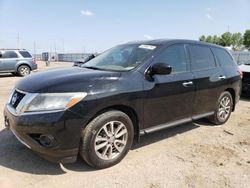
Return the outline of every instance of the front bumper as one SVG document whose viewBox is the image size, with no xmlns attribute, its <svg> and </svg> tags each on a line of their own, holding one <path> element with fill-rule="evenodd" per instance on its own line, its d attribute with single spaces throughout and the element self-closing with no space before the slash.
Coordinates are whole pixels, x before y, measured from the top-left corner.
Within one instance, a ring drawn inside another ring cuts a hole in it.
<svg viewBox="0 0 250 188">
<path fill-rule="evenodd" d="M 78 115 L 68 110 L 64 111 L 45 113 L 38 113 L 40 114 L 32 113 L 25 114 L 18 116 L 11 112 L 11 106 L 7 104 L 4 110 L 5 126 L 10 129 L 20 142 L 46 159 L 53 162 L 69 163 L 74 162 L 77 158 L 78 151 L 83 121 L 82 117 L 78 117 Z M 47 136 L 52 139 L 50 145 L 44 145 L 44 142 L 40 142 L 42 137 Z"/>
</svg>

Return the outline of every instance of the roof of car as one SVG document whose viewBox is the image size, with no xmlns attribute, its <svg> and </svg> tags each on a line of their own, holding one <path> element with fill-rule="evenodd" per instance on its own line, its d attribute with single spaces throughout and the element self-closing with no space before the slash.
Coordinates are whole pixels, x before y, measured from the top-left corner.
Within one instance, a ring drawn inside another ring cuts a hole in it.
<svg viewBox="0 0 250 188">
<path fill-rule="evenodd" d="M 28 51 L 26 49 L 22 49 L 12 48 L 0 48 L 0 50 L 7 50 L 5 51 L 9 50 L 13 50 L 24 51 Z"/>
<path fill-rule="evenodd" d="M 180 39 L 156 39 L 154 40 L 150 40 L 134 41 L 126 43 L 128 44 L 137 44 L 158 45 L 163 45 L 168 43 L 172 43 L 176 42 L 181 43 L 198 44 L 200 44 L 212 46 L 222 48 L 224 47 L 217 45 L 204 42 L 194 40 Z"/>
</svg>

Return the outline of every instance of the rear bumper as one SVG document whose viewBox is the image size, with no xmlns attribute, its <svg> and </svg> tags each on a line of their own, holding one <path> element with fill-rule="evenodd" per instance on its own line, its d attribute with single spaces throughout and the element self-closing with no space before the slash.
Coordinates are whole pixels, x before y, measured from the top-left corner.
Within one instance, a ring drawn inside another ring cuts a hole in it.
<svg viewBox="0 0 250 188">
<path fill-rule="evenodd" d="M 37 69 L 38 65 L 37 67 L 37 64 L 32 64 L 31 69 L 32 71 Z"/>
<path fill-rule="evenodd" d="M 51 113 L 37 114 L 31 114 L 16 116 L 10 112 L 8 105 L 6 105 L 4 112 L 5 126 L 10 129 L 20 142 L 29 148 L 37 153 L 44 158 L 52 162 L 69 163 L 74 162 L 77 158 L 78 151 L 80 140 L 82 120 L 70 111 L 64 111 Z M 48 138 L 53 138 L 48 146 L 41 141 L 42 136 L 48 136 Z"/>
</svg>

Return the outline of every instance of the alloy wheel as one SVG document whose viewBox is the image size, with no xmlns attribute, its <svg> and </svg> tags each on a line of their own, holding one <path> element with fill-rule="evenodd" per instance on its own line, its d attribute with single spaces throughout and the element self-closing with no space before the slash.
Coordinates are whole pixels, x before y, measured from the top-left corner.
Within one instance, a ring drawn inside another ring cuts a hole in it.
<svg viewBox="0 0 250 188">
<path fill-rule="evenodd" d="M 127 143 L 128 137 L 128 131 L 126 127 L 122 122 L 118 121 L 111 121 L 102 126 L 101 128 L 97 134 L 95 140 L 94 144 L 95 152 L 99 158 L 103 159 L 104 160 L 108 160 L 116 158 L 122 153 Z"/>
<path fill-rule="evenodd" d="M 231 100 L 228 96 L 224 96 L 221 100 L 219 106 L 219 110 L 218 108 L 217 115 L 218 119 L 223 122 L 227 119 L 230 114 L 231 110 Z"/>
<path fill-rule="evenodd" d="M 29 68 L 27 67 L 21 67 L 20 71 L 21 75 L 25 75 L 24 76 L 29 74 Z"/>
</svg>

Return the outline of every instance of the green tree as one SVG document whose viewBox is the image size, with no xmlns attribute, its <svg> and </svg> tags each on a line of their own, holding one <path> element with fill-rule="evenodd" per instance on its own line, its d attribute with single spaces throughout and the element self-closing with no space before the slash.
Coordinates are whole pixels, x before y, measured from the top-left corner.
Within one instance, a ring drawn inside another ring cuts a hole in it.
<svg viewBox="0 0 250 188">
<path fill-rule="evenodd" d="M 205 42 L 206 40 L 206 38 L 203 34 L 199 39 L 200 41 Z"/>
<path fill-rule="evenodd" d="M 238 32 L 231 35 L 233 36 L 231 37 L 233 50 L 238 51 L 241 49 L 243 42 L 243 38 L 241 33 Z"/>
<path fill-rule="evenodd" d="M 220 37 L 219 37 L 216 35 L 214 35 L 213 38 L 213 43 L 219 45 L 220 43 Z"/>
<path fill-rule="evenodd" d="M 249 51 L 250 49 L 250 30 L 246 30 L 244 36 L 244 42 L 243 42 L 245 46 Z"/>
<path fill-rule="evenodd" d="M 220 41 L 220 45 L 225 46 L 231 46 L 232 44 L 232 34 L 229 32 L 225 32 L 227 33 L 222 34 Z"/>
<path fill-rule="evenodd" d="M 206 42 L 209 43 L 213 43 L 213 38 L 210 34 L 206 39 Z"/>
</svg>

